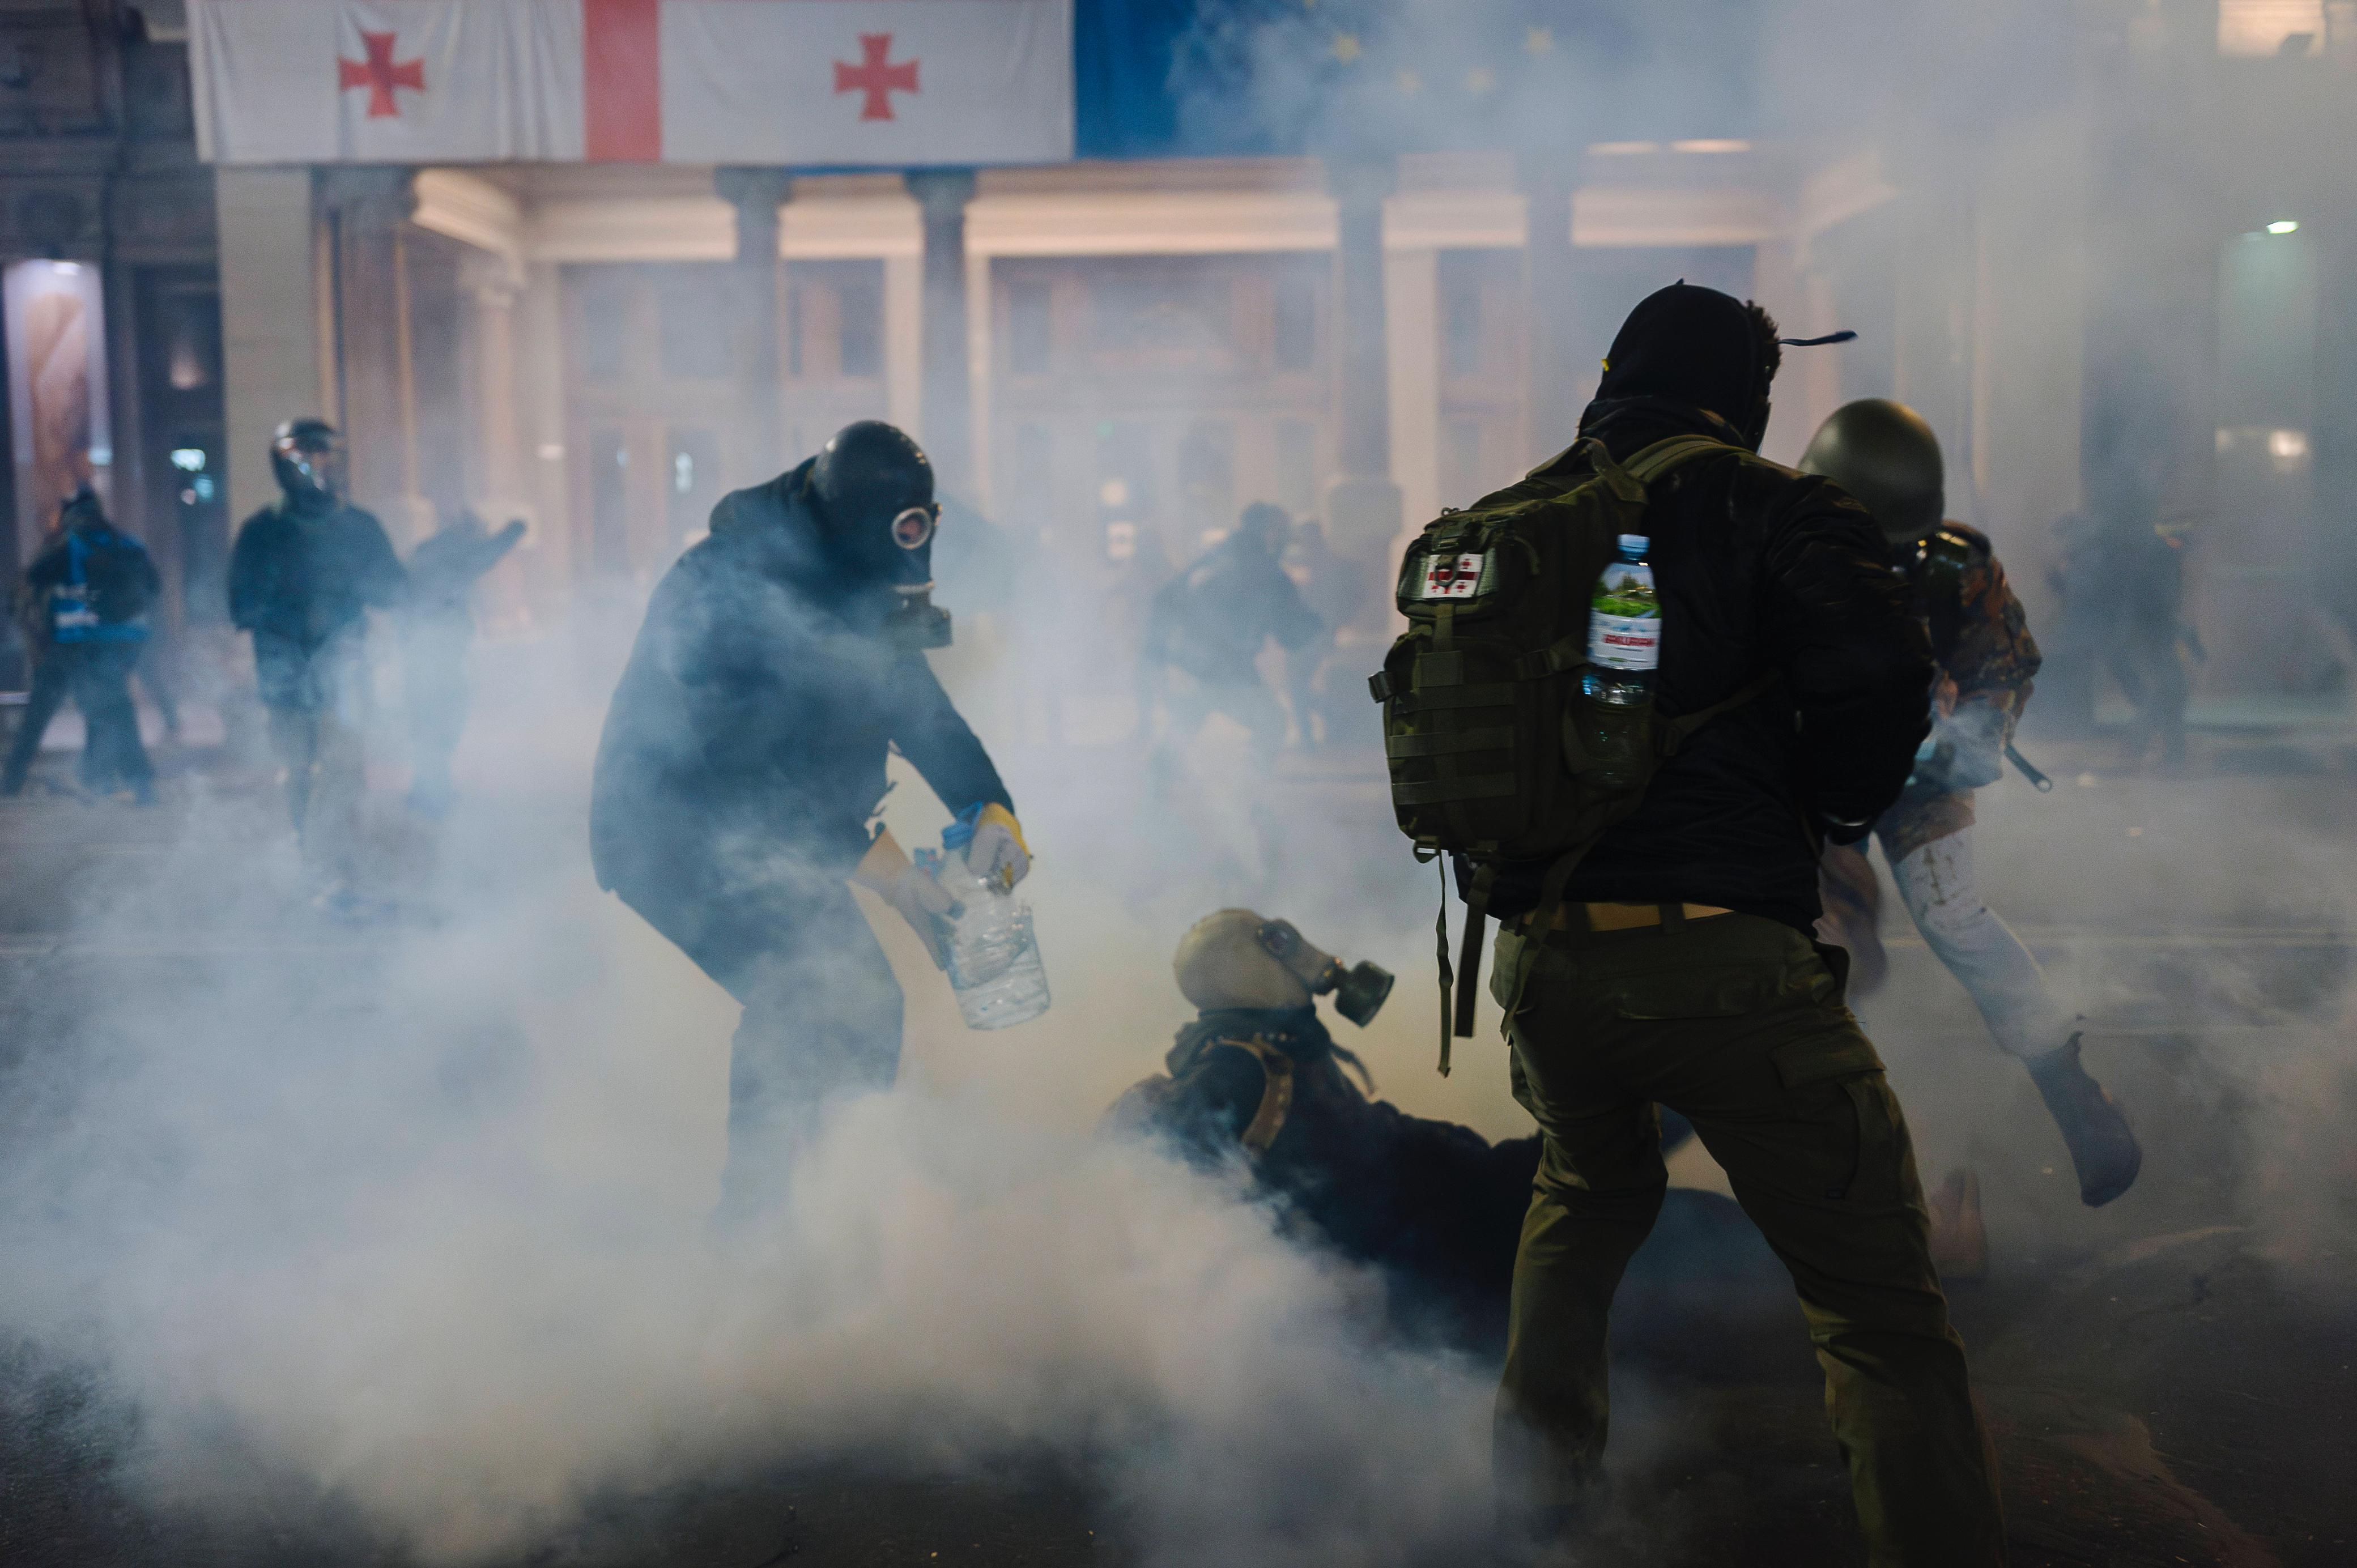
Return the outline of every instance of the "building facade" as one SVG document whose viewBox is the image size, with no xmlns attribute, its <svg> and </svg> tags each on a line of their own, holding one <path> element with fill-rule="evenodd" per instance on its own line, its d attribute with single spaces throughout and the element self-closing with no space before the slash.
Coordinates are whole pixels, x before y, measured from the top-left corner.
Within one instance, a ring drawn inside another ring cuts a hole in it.
<svg viewBox="0 0 2357 1568">
<path fill-rule="evenodd" d="M 1822 415 L 1854 395 L 1896 395 L 1924 412 L 1949 448 L 1951 511 L 1992 533 L 2039 612 L 2056 520 L 2092 508 L 2140 505 L 2190 539 L 2214 690 L 2302 692 L 2327 682 L 2348 636 L 2335 595 L 2357 580 L 2357 321 L 2352 179 L 2329 149 L 2356 145 L 2357 5 L 2096 2 L 2067 25 L 2061 91 L 1964 125 L 1906 85 L 1835 131 L 1763 122 L 1760 134 L 1615 139 L 1613 124 L 1521 153 L 1372 149 L 849 174 L 682 163 L 202 165 L 191 141 L 187 18 L 178 5 L 15 0 L 0 11 L 0 253 L 9 263 L 9 523 L 22 561 L 69 482 L 96 481 L 167 569 L 175 629 L 215 624 L 229 529 L 273 494 L 263 450 L 278 420 L 319 412 L 349 431 L 356 491 L 405 547 L 457 508 L 530 521 L 529 540 L 493 585 L 494 615 L 516 629 L 553 622 L 587 587 L 650 583 L 727 489 L 769 478 L 853 417 L 891 418 L 934 452 L 946 484 L 1068 583 L 1117 572 L 1139 547 L 1181 562 L 1258 499 L 1317 519 L 1385 584 L 1404 531 L 1503 481 L 1566 443 L 1617 319 L 1643 293 L 1680 276 L 1762 301 L 1798 334 L 1857 328 L 1857 344 L 1790 357 L 1767 451 L 1791 460 Z"/>
</svg>

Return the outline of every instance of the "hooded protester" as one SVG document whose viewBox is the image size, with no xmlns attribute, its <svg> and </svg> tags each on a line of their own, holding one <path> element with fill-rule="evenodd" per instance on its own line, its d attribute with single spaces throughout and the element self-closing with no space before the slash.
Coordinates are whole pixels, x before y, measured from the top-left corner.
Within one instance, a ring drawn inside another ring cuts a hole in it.
<svg viewBox="0 0 2357 1568">
<path fill-rule="evenodd" d="M 23 618 L 38 655 L 31 692 L 0 776 L 0 795 L 20 795 L 47 729 L 59 706 L 70 695 L 85 718 L 86 740 L 77 776 L 85 790 L 96 796 L 123 789 L 142 805 L 154 802 L 153 770 L 142 742 L 128 682 L 148 644 L 148 612 L 161 590 L 161 579 L 142 542 L 112 526 L 96 495 L 85 486 L 61 504 L 57 529 L 26 571 L 22 590 Z"/>
<path fill-rule="evenodd" d="M 1935 434 L 1911 409 L 1885 400 L 1861 400 L 1835 411 L 1814 435 L 1800 467 L 1832 479 L 1871 509 L 1921 599 L 1939 670 L 1932 694 L 1932 732 L 1899 799 L 1874 824 L 1901 899 L 1927 945 L 1971 994 L 1997 1046 L 2025 1065 L 2067 1143 L 2085 1204 L 2100 1207 L 2128 1190 L 2140 1168 L 2140 1149 L 2124 1114 L 2081 1063 L 2082 1036 L 2048 989 L 2034 956 L 1980 897 L 1973 870 L 1974 790 L 1996 782 L 2041 660 L 2022 608 L 1986 534 L 1944 517 L 1944 467 Z M 1875 875 L 1859 845 L 1827 848 L 1827 881 L 1848 895 L 1839 901 L 1838 940 L 1875 951 Z"/>
<path fill-rule="evenodd" d="M 931 550 L 937 521 L 931 466 L 912 439 L 890 424 L 864 421 L 843 429 L 819 454 L 766 484 L 726 495 L 714 509 L 708 537 L 685 552 L 659 583 L 607 717 L 592 780 L 591 845 L 597 879 L 678 946 L 745 1008 L 732 1050 L 726 1210 L 749 1214 L 781 1189 L 799 1141 L 829 1099 L 892 1084 L 900 1051 L 902 997 L 884 953 L 848 891 L 854 881 L 889 901 L 942 965 L 951 897 L 873 820 L 886 789 L 885 757 L 897 749 L 951 810 L 976 824 L 966 857 L 976 875 L 1011 887 L 1030 862 L 1008 793 L 988 755 L 945 695 L 923 652 L 949 642 L 949 616 L 931 605 Z"/>
<path fill-rule="evenodd" d="M 1547 1537 L 1572 1531 L 1595 1498 L 1607 1424 L 1606 1326 L 1618 1282 L 1661 1212 L 1666 1183 L 1655 1104 L 1684 1115 L 1793 1279 L 1827 1382 L 1827 1409 L 1848 1468 L 1869 1558 L 1892 1564 L 1996 1564 L 2004 1553 L 1994 1468 L 1930 1250 L 1928 1217 L 1906 1125 L 1878 1055 L 1845 1005 L 1839 950 L 1814 946 L 1819 839 L 1857 840 L 1897 797 L 1923 734 L 1932 664 L 1926 634 L 1872 516 L 1835 487 L 1757 457 L 1781 352 L 1774 323 L 1759 306 L 1681 283 L 1642 300 L 1619 331 L 1576 445 L 1522 481 L 1530 493 L 1569 489 L 1597 470 L 1598 446 L 1625 472 L 1644 449 L 1673 436 L 1706 436 L 1724 448 L 1690 456 L 1647 488 L 1642 520 L 1663 628 L 1652 697 L 1663 725 L 1762 691 L 1698 727 L 1657 764 L 1641 800 L 1592 843 L 1543 920 L 1549 862 L 1506 864 L 1486 892 L 1502 924 L 1491 989 L 1507 1013 L 1513 1090 L 1543 1134 L 1534 1196 L 1522 1227 L 1495 1452 L 1506 1516 Z"/>
<path fill-rule="evenodd" d="M 252 636 L 258 684 L 274 751 L 285 769 L 288 809 L 329 911 L 359 915 L 367 908 L 356 890 L 365 764 L 362 739 L 369 681 L 365 644 L 368 611 L 393 609 L 407 592 L 406 574 L 378 520 L 344 499 L 345 453 L 340 435 L 323 420 L 303 417 L 279 426 L 270 456 L 282 498 L 242 524 L 232 550 L 228 585 L 231 622 Z"/>
</svg>

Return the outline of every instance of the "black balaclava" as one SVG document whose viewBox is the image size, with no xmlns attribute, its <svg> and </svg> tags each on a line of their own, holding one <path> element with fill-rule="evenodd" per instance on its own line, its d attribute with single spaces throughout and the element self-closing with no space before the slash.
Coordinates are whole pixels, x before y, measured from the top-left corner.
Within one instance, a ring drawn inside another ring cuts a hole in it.
<svg viewBox="0 0 2357 1568">
<path fill-rule="evenodd" d="M 875 420 L 849 424 L 826 444 L 813 463 L 809 481 L 812 499 L 831 554 L 844 571 L 854 597 L 870 601 L 889 639 L 913 650 L 949 645 L 949 617 L 931 605 L 931 551 L 939 519 L 932 467 L 916 441 L 896 426 Z"/>
<path fill-rule="evenodd" d="M 1764 336 L 1749 306 L 1719 291 L 1680 282 L 1650 295 L 1631 312 L 1613 340 L 1596 397 L 1599 403 L 1652 396 L 1713 413 L 1735 429 L 1753 450 L 1765 436 L 1770 387 L 1781 352 L 1775 349 L 1772 324 Z"/>
</svg>

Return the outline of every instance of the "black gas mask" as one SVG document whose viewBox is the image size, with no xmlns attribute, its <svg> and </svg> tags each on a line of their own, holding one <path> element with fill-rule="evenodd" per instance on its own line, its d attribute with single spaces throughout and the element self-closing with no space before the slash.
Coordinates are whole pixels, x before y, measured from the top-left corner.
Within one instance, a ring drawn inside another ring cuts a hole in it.
<svg viewBox="0 0 2357 1568">
<path fill-rule="evenodd" d="M 879 633 L 896 646 L 911 650 L 947 647 L 952 639 L 951 617 L 931 603 L 931 550 L 939 521 L 932 467 L 917 443 L 893 424 L 865 420 L 847 426 L 831 440 L 815 458 L 809 482 L 833 554 L 850 579 L 852 593 L 869 603 Z"/>
<path fill-rule="evenodd" d="M 317 510 L 335 506 L 344 496 L 346 475 L 345 447 L 339 434 L 324 420 L 306 416 L 280 424 L 274 435 L 270 452 L 274 474 L 288 501 L 300 510 Z"/>
<path fill-rule="evenodd" d="M 1308 942 L 1289 922 L 1280 919 L 1263 922 L 1257 933 L 1260 944 L 1308 986 L 1313 996 L 1332 993 L 1338 1013 L 1355 1025 L 1364 1028 L 1377 1015 L 1394 984 L 1394 974 L 1366 961 L 1346 970 L 1340 961 Z"/>
</svg>

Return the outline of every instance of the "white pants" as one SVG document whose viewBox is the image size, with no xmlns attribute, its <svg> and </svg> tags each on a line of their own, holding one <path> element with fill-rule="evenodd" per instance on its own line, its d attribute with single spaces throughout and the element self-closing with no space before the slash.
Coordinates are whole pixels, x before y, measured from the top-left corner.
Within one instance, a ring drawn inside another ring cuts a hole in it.
<svg viewBox="0 0 2357 1568">
<path fill-rule="evenodd" d="M 1932 950 L 1969 992 L 1997 1046 L 2017 1058 L 2031 1058 L 2061 1047 L 2070 1036 L 2073 1019 L 2056 1004 L 2032 955 L 2002 920 L 1987 908 L 1975 888 L 1969 827 L 1930 843 L 1892 865 L 1893 879 L 1913 921 Z"/>
</svg>

